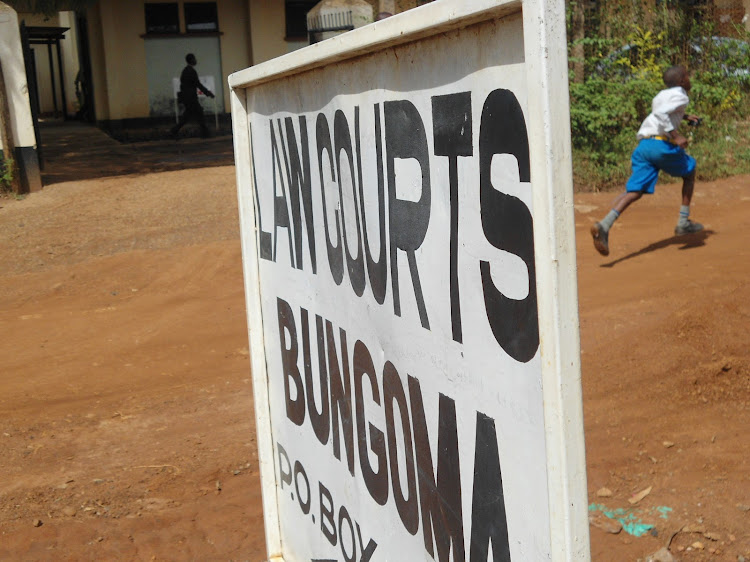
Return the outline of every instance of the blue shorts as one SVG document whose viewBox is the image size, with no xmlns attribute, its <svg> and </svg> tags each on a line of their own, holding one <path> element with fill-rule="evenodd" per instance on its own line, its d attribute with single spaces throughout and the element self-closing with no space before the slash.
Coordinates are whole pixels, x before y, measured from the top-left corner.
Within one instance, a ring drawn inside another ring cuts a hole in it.
<svg viewBox="0 0 750 562">
<path fill-rule="evenodd" d="M 656 139 L 642 139 L 634 151 L 631 158 L 632 174 L 626 185 L 626 191 L 631 192 L 653 193 L 658 177 L 659 171 L 662 170 L 675 177 L 684 177 L 695 171 L 696 161 L 680 147 L 667 141 Z"/>
</svg>

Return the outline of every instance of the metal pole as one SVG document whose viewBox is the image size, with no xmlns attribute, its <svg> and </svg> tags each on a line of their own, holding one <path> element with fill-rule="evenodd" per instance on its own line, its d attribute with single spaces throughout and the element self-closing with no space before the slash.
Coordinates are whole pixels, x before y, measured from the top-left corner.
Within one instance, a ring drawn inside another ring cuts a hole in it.
<svg viewBox="0 0 750 562">
<path fill-rule="evenodd" d="M 58 113 L 57 99 L 56 92 L 56 86 L 54 68 L 52 49 L 52 45 L 48 41 L 47 45 L 48 49 L 48 58 L 50 71 L 52 96 L 54 111 L 54 116 L 57 117 Z"/>
<path fill-rule="evenodd" d="M 67 109 L 67 103 L 65 89 L 65 76 L 62 56 L 61 53 L 61 48 L 60 39 L 58 38 L 55 43 L 57 51 L 58 67 L 59 74 L 60 80 L 60 86 L 62 106 L 62 111 L 63 119 L 67 120 L 68 116 Z"/>
</svg>

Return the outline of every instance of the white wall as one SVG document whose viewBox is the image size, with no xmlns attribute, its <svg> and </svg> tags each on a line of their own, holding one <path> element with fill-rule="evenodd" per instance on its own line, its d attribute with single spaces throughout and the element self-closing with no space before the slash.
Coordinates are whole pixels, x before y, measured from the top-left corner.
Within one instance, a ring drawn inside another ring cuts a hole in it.
<svg viewBox="0 0 750 562">
<path fill-rule="evenodd" d="M 16 147 L 22 147 L 35 146 L 35 138 L 29 100 L 21 43 L 18 17 L 16 12 L 5 3 L 0 2 L 0 56 L 10 111 L 10 118 Z"/>
</svg>

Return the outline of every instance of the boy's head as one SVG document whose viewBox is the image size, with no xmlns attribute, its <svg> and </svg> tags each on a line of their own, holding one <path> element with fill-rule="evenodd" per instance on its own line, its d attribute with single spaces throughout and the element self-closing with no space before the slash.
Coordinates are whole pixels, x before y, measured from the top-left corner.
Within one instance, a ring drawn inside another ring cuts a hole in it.
<svg viewBox="0 0 750 562">
<path fill-rule="evenodd" d="M 669 88 L 678 87 L 682 87 L 687 91 L 689 91 L 691 86 L 689 75 L 687 68 L 681 65 L 677 65 L 669 68 L 663 73 L 663 78 L 665 85 Z"/>
</svg>

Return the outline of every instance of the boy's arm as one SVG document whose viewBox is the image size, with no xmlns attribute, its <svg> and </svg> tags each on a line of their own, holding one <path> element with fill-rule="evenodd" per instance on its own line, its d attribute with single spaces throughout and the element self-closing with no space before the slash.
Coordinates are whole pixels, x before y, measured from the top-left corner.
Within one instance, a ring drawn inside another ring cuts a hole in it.
<svg viewBox="0 0 750 562">
<path fill-rule="evenodd" d="M 676 129 L 674 129 L 667 134 L 671 137 L 671 142 L 683 148 L 683 149 L 687 148 L 689 140 Z M 694 126 L 700 123 L 701 119 L 695 115 L 688 115 L 686 114 L 683 118 L 683 120 L 688 121 L 688 124 Z"/>
<path fill-rule="evenodd" d="M 688 140 L 685 136 L 681 134 L 677 128 L 677 124 L 673 121 L 671 116 L 676 113 L 678 115 L 682 112 L 682 117 L 677 117 L 677 122 L 687 119 L 689 121 L 697 121 L 697 117 L 693 115 L 685 115 L 685 109 L 690 100 L 684 92 L 673 92 L 671 96 L 664 100 L 659 108 L 665 129 L 672 143 L 677 145 L 684 149 L 687 148 Z"/>
<path fill-rule="evenodd" d="M 677 145 L 684 149 L 687 148 L 688 143 L 688 139 L 683 135 L 675 128 L 667 133 L 672 143 Z"/>
</svg>

